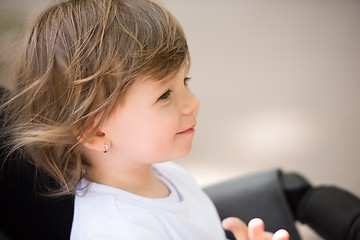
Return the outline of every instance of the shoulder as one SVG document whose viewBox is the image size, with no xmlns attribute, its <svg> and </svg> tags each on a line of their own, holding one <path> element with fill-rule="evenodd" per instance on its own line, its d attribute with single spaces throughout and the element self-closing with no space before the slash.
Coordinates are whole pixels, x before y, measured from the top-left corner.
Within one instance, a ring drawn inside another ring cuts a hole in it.
<svg viewBox="0 0 360 240">
<path fill-rule="evenodd" d="M 71 240 L 91 239 L 96 240 L 105 239 L 109 240 L 114 239 L 125 239 L 129 240 L 134 239 L 168 239 L 161 220 L 157 215 L 131 202 L 123 201 L 120 202 L 115 196 L 102 196 L 96 197 L 90 196 L 91 193 L 84 195 L 88 197 L 86 201 L 80 202 L 78 200 L 84 198 L 79 197 L 75 200 L 75 209 L 74 218 L 71 235 Z"/>
<path fill-rule="evenodd" d="M 165 229 L 162 225 L 160 221 L 154 214 L 147 212 L 137 212 L 126 216 L 127 217 L 115 219 L 106 223 L 99 227 L 89 237 L 90 240 L 101 240 L 105 239 L 109 240 L 114 239 L 123 239 L 132 240 L 145 239 L 149 240 L 170 239 Z"/>
<path fill-rule="evenodd" d="M 91 183 L 85 191 L 79 191 L 79 193 L 75 198 L 74 218 L 72 227 L 71 236 L 71 240 L 84 239 L 167 239 L 163 221 L 160 215 L 155 211 L 151 211 L 147 204 L 149 202 L 142 198 L 122 190 L 99 184 Z M 164 235 L 162 238 L 156 238 L 154 237 Z M 145 236 L 152 236 L 153 234 L 154 238 L 147 237 Z"/>
<path fill-rule="evenodd" d="M 71 239 L 87 239 L 94 234 L 115 220 L 121 222 L 122 226 L 125 226 L 126 218 L 133 212 L 138 212 L 139 208 L 131 201 L 123 201 L 121 197 L 125 194 L 123 191 L 104 185 L 94 183 L 90 183 L 87 187 L 82 190 L 79 190 L 75 198 L 74 215 L 71 234 Z"/>
</svg>

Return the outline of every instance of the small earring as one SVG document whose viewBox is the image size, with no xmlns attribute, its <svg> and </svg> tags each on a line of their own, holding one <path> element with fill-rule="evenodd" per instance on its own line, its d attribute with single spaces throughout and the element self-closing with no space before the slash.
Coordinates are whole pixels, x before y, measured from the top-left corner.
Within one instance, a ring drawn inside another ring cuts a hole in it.
<svg viewBox="0 0 360 240">
<path fill-rule="evenodd" d="M 107 153 L 109 151 L 109 147 L 105 142 L 104 147 L 105 145 L 105 149 L 104 153 Z"/>
</svg>

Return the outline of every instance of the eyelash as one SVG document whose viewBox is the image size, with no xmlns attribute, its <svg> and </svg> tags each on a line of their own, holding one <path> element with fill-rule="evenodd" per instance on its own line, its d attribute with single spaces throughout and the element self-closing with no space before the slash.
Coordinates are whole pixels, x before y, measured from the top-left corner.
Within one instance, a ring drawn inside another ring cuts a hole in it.
<svg viewBox="0 0 360 240">
<path fill-rule="evenodd" d="M 173 93 L 173 90 L 169 89 L 167 91 L 158 98 L 158 100 L 164 100 L 168 99 L 171 94 L 172 91 Z M 188 82 L 191 78 L 190 77 L 186 77 L 185 79 L 184 77 L 184 86 L 188 86 Z"/>
<path fill-rule="evenodd" d="M 184 85 L 187 86 L 188 86 L 188 83 L 191 78 L 189 77 L 185 77 L 184 80 Z"/>
<path fill-rule="evenodd" d="M 165 92 L 165 93 L 158 98 L 158 100 L 164 100 L 168 99 L 168 98 L 173 90 L 169 89 Z"/>
</svg>

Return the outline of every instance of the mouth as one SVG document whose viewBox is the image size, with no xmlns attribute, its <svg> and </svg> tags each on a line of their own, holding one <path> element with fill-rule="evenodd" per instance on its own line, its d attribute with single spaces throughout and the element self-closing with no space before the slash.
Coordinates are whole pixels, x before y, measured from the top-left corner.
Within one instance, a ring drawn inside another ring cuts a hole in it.
<svg viewBox="0 0 360 240">
<path fill-rule="evenodd" d="M 179 134 L 188 134 L 196 132 L 195 131 L 195 125 L 193 125 L 193 126 L 183 131 L 176 133 Z"/>
</svg>

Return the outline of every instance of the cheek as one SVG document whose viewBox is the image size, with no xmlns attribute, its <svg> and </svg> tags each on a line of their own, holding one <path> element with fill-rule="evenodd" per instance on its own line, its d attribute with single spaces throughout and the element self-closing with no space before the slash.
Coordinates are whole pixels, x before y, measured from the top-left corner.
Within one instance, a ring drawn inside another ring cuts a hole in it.
<svg viewBox="0 0 360 240">
<path fill-rule="evenodd" d="M 173 139 L 178 131 L 179 131 L 179 121 L 174 115 L 170 114 L 159 114 L 159 115 L 151 117 L 150 117 L 145 121 L 144 121 L 142 125 L 144 126 L 143 130 L 146 136 L 143 137 L 147 137 L 149 141 L 153 141 L 154 144 L 163 145 L 167 143 Z"/>
<path fill-rule="evenodd" d="M 150 113 L 139 116 L 139 115 L 126 121 L 126 125 L 121 126 L 120 131 L 116 134 L 118 137 L 117 142 L 122 151 L 126 151 L 130 154 L 135 154 L 139 157 L 145 157 L 146 159 L 155 158 L 161 158 L 161 156 L 169 154 L 172 151 L 177 132 L 179 131 L 180 126 L 179 117 L 171 111 L 166 112 L 156 113 Z"/>
<path fill-rule="evenodd" d="M 149 145 L 148 151 L 152 151 L 152 156 L 161 158 L 162 157 L 170 157 L 173 153 L 176 147 L 177 137 L 176 133 L 180 131 L 180 121 L 178 115 L 170 111 L 155 118 L 149 120 L 149 128 L 147 129 L 148 133 L 147 135 L 149 138 L 147 142 Z"/>
</svg>

